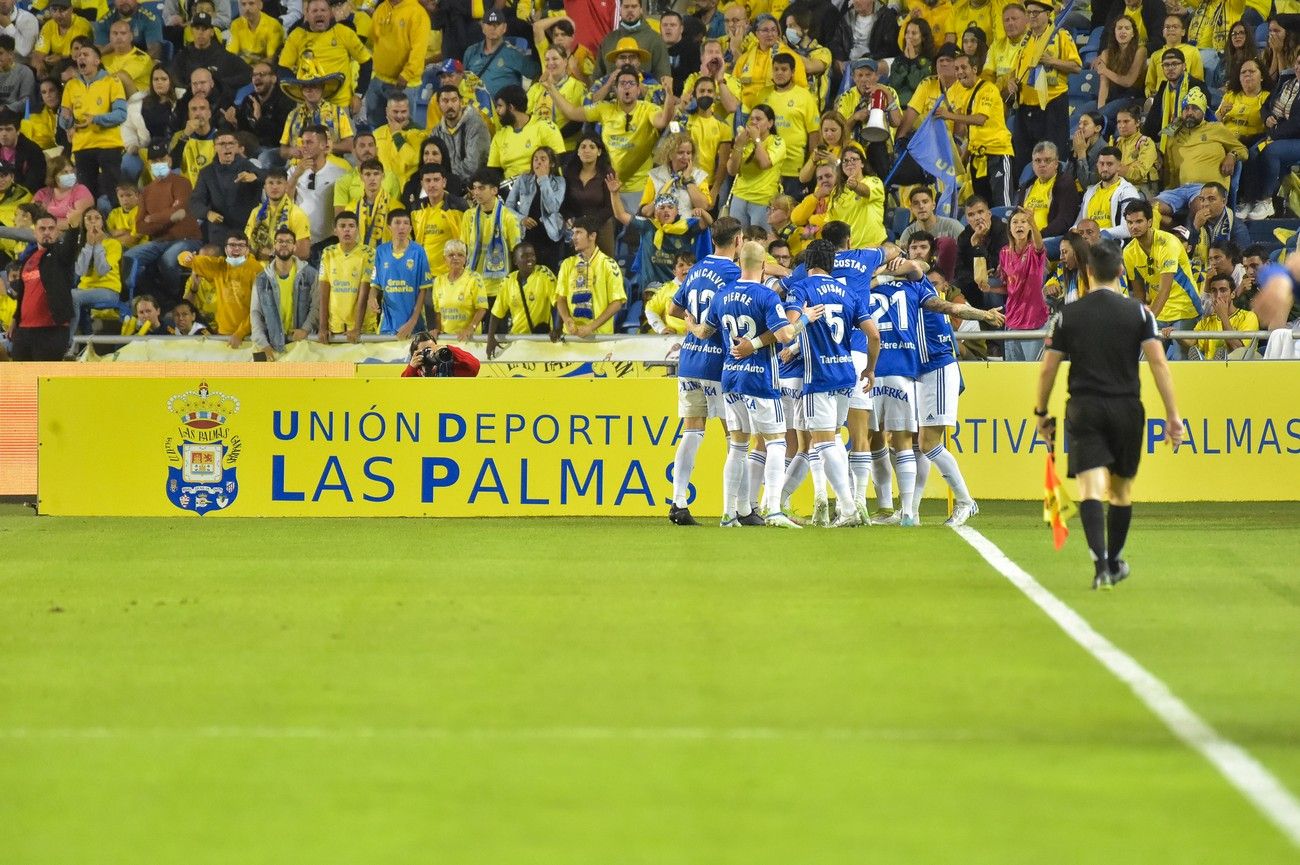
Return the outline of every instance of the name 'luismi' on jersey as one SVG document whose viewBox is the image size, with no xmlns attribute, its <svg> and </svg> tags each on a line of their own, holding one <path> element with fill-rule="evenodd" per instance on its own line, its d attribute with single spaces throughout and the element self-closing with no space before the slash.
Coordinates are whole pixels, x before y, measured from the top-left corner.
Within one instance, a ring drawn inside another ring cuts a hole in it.
<svg viewBox="0 0 1300 865">
<path fill-rule="evenodd" d="M 698 322 L 703 322 L 716 293 L 735 285 L 741 276 L 739 266 L 731 259 L 709 254 L 690 269 L 673 298 L 673 303 L 685 310 Z M 688 333 L 683 342 L 679 362 L 679 377 L 721 382 L 725 349 L 724 338 L 720 326 L 715 333 L 705 340 Z"/>
<path fill-rule="evenodd" d="M 793 308 L 822 305 L 825 311 L 822 319 L 810 325 L 800 336 L 800 351 L 803 361 L 803 394 L 824 393 L 853 388 L 856 377 L 850 346 L 851 340 L 850 332 L 858 330 L 857 325 L 870 317 L 869 305 L 859 303 L 844 281 L 831 276 L 813 275 L 792 286 L 787 296 L 787 304 Z"/>
</svg>

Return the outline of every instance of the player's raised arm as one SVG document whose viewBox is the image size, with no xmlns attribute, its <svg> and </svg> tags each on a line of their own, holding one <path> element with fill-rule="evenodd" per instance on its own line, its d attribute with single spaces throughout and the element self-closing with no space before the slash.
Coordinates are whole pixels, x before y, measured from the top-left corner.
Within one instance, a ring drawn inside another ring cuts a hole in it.
<svg viewBox="0 0 1300 865">
<path fill-rule="evenodd" d="M 1002 326 L 1006 320 L 1004 315 L 999 309 L 982 310 L 965 303 L 956 304 L 935 296 L 927 299 L 922 305 L 927 310 L 967 320 L 981 321 L 996 327 Z"/>
</svg>

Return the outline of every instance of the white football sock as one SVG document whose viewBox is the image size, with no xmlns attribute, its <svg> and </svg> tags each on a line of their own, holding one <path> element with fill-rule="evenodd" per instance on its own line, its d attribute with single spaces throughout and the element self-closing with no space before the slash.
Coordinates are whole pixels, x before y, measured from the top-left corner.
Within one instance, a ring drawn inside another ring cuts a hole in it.
<svg viewBox="0 0 1300 865">
<path fill-rule="evenodd" d="M 844 513 L 852 509 L 850 504 L 853 500 L 853 495 L 848 468 L 846 453 L 839 442 L 821 443 L 816 446 L 821 452 L 826 468 L 826 477 L 835 493 L 840 513 Z"/>
<path fill-rule="evenodd" d="M 781 512 L 781 496 L 785 471 L 785 459 L 786 443 L 783 439 L 767 442 L 766 460 L 763 480 L 764 486 L 764 501 L 768 514 L 773 514 Z"/>
<path fill-rule="evenodd" d="M 972 499 L 954 455 L 941 443 L 927 453 L 927 457 L 936 465 L 953 492 L 955 500 L 959 502 L 970 502 Z"/>
<path fill-rule="evenodd" d="M 738 479 L 735 492 L 736 512 L 738 516 L 745 516 L 751 513 L 753 509 L 749 492 L 748 449 L 748 442 L 740 445 L 741 452 L 739 459 Z"/>
<path fill-rule="evenodd" d="M 871 474 L 872 458 L 870 452 L 864 451 L 853 451 L 848 454 L 848 462 L 854 487 L 854 496 L 853 500 L 857 503 L 865 503 Z"/>
<path fill-rule="evenodd" d="M 818 447 L 814 446 L 807 455 L 809 470 L 813 480 L 814 494 L 815 501 L 823 501 L 827 500 L 825 466 L 823 457 Z"/>
<path fill-rule="evenodd" d="M 760 501 L 760 489 L 763 484 L 767 454 L 761 450 L 751 450 L 748 455 L 748 491 L 751 510 L 757 509 Z M 777 465 L 782 465 L 778 461 Z"/>
<path fill-rule="evenodd" d="M 673 492 L 674 504 L 680 508 L 687 507 L 690 494 L 689 489 L 698 451 L 704 436 L 704 430 L 684 430 L 676 452 L 673 467 Z"/>
<path fill-rule="evenodd" d="M 895 468 L 897 475 L 899 490 L 901 511 L 906 515 L 915 515 L 914 506 L 914 499 L 916 472 L 915 452 L 911 450 L 905 450 L 895 455 Z"/>
<path fill-rule="evenodd" d="M 871 451 L 871 473 L 876 490 L 878 509 L 893 511 L 893 501 L 891 467 L 891 455 L 888 447 L 883 449 Z"/>
<path fill-rule="evenodd" d="M 737 499 L 741 486 L 741 480 L 745 472 L 745 455 L 746 447 L 744 443 L 730 442 L 724 466 L 723 487 L 723 516 L 733 516 L 737 514 Z"/>
<path fill-rule="evenodd" d="M 914 506 L 913 515 L 919 512 L 919 508 L 924 495 L 925 487 L 930 469 L 930 461 L 918 447 L 913 452 L 916 462 L 916 474 L 914 488 Z"/>
<path fill-rule="evenodd" d="M 805 453 L 799 452 L 789 461 L 782 486 L 781 497 L 783 504 L 796 492 L 807 476 L 809 471 L 809 460 Z"/>
</svg>

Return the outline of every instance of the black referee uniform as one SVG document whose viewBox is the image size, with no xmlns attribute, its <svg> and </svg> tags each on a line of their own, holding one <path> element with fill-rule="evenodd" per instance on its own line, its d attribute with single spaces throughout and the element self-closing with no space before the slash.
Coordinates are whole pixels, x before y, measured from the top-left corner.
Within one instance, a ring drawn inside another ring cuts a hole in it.
<svg viewBox="0 0 1300 865">
<path fill-rule="evenodd" d="M 1133 480 L 1138 470 L 1144 438 L 1145 411 L 1140 398 L 1139 359 L 1147 340 L 1160 340 L 1153 315 L 1143 304 L 1108 289 L 1098 289 L 1067 305 L 1052 319 L 1046 344 L 1050 355 L 1043 361 L 1055 376 L 1055 367 L 1063 354 L 1070 358 L 1065 425 L 1069 477 L 1098 469 L 1109 470 L 1112 489 L 1108 511 L 1100 499 L 1083 497 L 1078 509 L 1094 564 L 1093 588 L 1107 588 L 1129 575 L 1128 565 L 1120 558 L 1133 514 L 1130 500 L 1115 504 L 1114 478 Z M 1163 355 L 1155 356 L 1164 376 Z M 1045 409 L 1035 409 L 1036 413 L 1045 418 Z"/>
<path fill-rule="evenodd" d="M 1068 355 L 1071 361 L 1068 377 L 1069 400 L 1066 407 L 1065 433 L 1068 444 L 1068 475 L 1072 478 L 1083 471 L 1105 467 L 1115 476 L 1134 478 L 1140 461 L 1146 414 L 1140 399 L 1139 362 L 1143 341 L 1160 339 L 1153 316 L 1143 304 L 1112 291 L 1097 290 L 1064 307 L 1050 322 L 1047 348 Z"/>
</svg>

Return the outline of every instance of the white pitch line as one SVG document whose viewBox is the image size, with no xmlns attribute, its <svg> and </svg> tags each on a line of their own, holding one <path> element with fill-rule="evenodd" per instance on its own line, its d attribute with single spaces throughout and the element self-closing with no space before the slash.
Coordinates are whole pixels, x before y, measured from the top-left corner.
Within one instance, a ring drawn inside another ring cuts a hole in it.
<svg viewBox="0 0 1300 865">
<path fill-rule="evenodd" d="M 1175 736 L 1206 759 L 1233 786 L 1282 832 L 1293 845 L 1300 848 L 1300 801 L 1266 768 L 1247 751 L 1224 737 L 1198 715 L 1161 680 L 1096 630 L 1080 615 L 1053 594 L 977 530 L 964 526 L 953 529 L 996 570 L 1050 617 L 1062 630 L 1120 680 L 1158 717 Z"/>
</svg>

